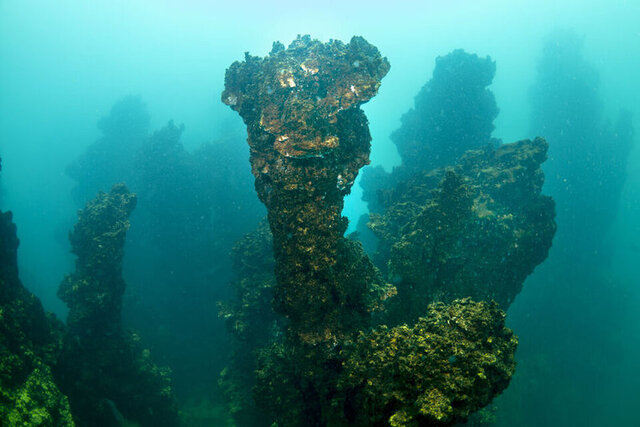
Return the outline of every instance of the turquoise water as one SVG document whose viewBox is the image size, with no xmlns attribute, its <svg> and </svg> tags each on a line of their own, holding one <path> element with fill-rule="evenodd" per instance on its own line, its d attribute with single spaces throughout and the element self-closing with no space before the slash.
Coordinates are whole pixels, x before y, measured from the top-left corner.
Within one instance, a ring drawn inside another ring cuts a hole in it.
<svg viewBox="0 0 640 427">
<path fill-rule="evenodd" d="M 631 112 L 630 126 L 640 130 L 640 31 L 640 4 L 636 1 L 509 1 L 303 2 L 109 1 L 1 1 L 0 6 L 0 209 L 13 211 L 21 243 L 18 255 L 22 283 L 42 300 L 45 308 L 64 318 L 67 308 L 56 295 L 58 284 L 75 265 L 67 237 L 80 209 L 96 189 L 87 184 L 94 175 L 98 186 L 110 179 L 123 180 L 143 198 L 157 200 L 157 205 L 138 205 L 125 247 L 124 276 L 128 285 L 123 308 L 124 325 L 136 328 L 158 362 L 172 367 L 175 391 L 183 408 L 197 408 L 210 425 L 226 423 L 216 379 L 230 356 L 230 340 L 215 303 L 230 297 L 231 262 L 227 255 L 240 235 L 253 230 L 265 212 L 253 190 L 245 128 L 240 117 L 220 101 L 226 68 L 246 52 L 265 57 L 277 39 L 287 45 L 300 33 L 325 41 L 362 35 L 388 58 L 391 68 L 376 97 L 364 105 L 372 137 L 371 165 L 390 171 L 402 161 L 390 136 L 424 84 L 431 78 L 436 58 L 459 48 L 496 61 L 496 74 L 490 87 L 499 109 L 492 137 L 508 142 L 543 135 L 550 145 L 544 193 L 556 199 L 558 230 L 548 258 L 534 271 L 508 311 L 507 323 L 519 337 L 516 373 L 509 387 L 495 402 L 495 426 L 639 426 L 640 338 L 640 219 L 640 154 L 638 141 L 620 161 L 610 159 L 612 136 L 624 132 L 617 126 L 621 109 Z M 139 141 L 122 142 L 118 129 L 106 131 L 98 124 L 119 101 L 130 95 L 137 99 L 128 111 L 142 112 L 134 124 L 143 139 L 164 128 L 169 154 L 182 166 L 160 180 L 154 167 L 167 158 L 149 151 L 130 165 L 113 153 L 128 153 Z M 121 141 L 108 155 L 117 168 L 88 167 L 74 176 L 68 169 L 95 141 Z M 353 232 L 360 216 L 368 211 L 357 181 L 343 209 Z M 152 199 L 160 191 L 167 197 Z"/>
</svg>

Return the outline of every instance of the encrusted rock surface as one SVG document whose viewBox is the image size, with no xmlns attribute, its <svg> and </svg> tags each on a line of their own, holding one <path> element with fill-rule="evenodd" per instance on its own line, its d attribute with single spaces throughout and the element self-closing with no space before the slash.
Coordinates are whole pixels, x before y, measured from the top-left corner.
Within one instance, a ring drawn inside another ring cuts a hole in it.
<svg viewBox="0 0 640 427">
<path fill-rule="evenodd" d="M 70 236 L 73 253 L 77 255 L 76 271 L 65 278 L 59 287 L 59 297 L 69 305 L 68 329 L 55 374 L 60 387 L 69 397 L 74 417 L 80 425 L 118 426 L 129 420 L 145 425 L 177 426 L 177 411 L 171 390 L 168 370 L 160 368 L 153 363 L 148 350 L 142 349 L 138 335 L 123 330 L 120 315 L 125 283 L 122 277 L 122 259 L 126 233 L 129 227 L 129 217 L 136 205 L 136 196 L 128 191 L 124 184 L 116 184 L 109 193 L 101 193 L 80 212 L 78 222 Z"/>
<path fill-rule="evenodd" d="M 488 404 L 494 396 L 506 388 L 515 370 L 514 352 L 517 346 L 517 339 L 504 324 L 505 315 L 495 303 L 474 302 L 467 298 L 453 301 L 450 305 L 439 303 L 430 304 L 426 318 L 419 318 L 413 326 L 402 325 L 391 328 L 382 326 L 370 332 L 362 332 L 356 340 L 345 344 L 342 352 L 345 358 L 338 386 L 343 404 L 351 410 L 346 412 L 349 424 L 405 426 L 424 425 L 443 426 L 466 420 L 474 412 Z"/>
<path fill-rule="evenodd" d="M 447 301 L 469 296 L 476 300 L 496 300 L 505 310 L 519 292 L 526 277 L 546 258 L 555 232 L 554 203 L 551 198 L 540 194 L 544 178 L 540 165 L 546 159 L 547 145 L 542 138 L 501 145 L 497 150 L 488 145 L 484 149 L 467 151 L 455 167 L 418 174 L 389 191 L 381 193 L 387 211 L 382 215 L 372 215 L 371 227 L 380 239 L 378 258 L 388 259 L 388 277 L 398 287 L 398 297 L 393 302 L 396 314 L 412 321 L 423 313 L 428 303 L 434 301 Z"/>
<path fill-rule="evenodd" d="M 377 49 L 362 38 L 354 37 L 348 45 L 338 41 L 323 43 L 306 36 L 297 38 L 287 49 L 277 42 L 268 57 L 262 58 L 246 55 L 245 61 L 235 63 L 227 70 L 222 100 L 241 115 L 247 125 L 252 168 L 259 197 L 266 206 L 274 243 L 277 285 L 274 290 L 275 310 L 290 319 L 290 330 L 305 342 L 328 342 L 344 334 L 351 326 L 344 323 L 344 313 L 351 297 L 341 282 L 335 265 L 348 221 L 341 216 L 344 195 L 348 194 L 360 168 L 369 162 L 370 140 L 367 119 L 359 106 L 373 97 L 390 66 Z M 364 308 L 355 311 L 367 312 Z"/>
<path fill-rule="evenodd" d="M 427 320 L 411 314 L 425 315 L 429 301 L 411 302 L 411 291 L 396 296 L 397 289 L 387 282 L 363 251 L 361 244 L 343 237 L 348 222 L 341 215 L 344 200 L 360 168 L 368 162 L 370 138 L 366 118 L 358 106 L 374 95 L 389 66 L 374 47 L 356 36 L 347 45 L 334 41 L 324 44 L 304 36 L 294 41 L 286 50 L 278 43 L 264 60 L 247 54 L 244 62 L 235 62 L 227 72 L 222 100 L 241 114 L 247 126 L 252 168 L 259 197 L 267 207 L 275 264 L 270 264 L 268 255 L 258 256 L 271 237 L 262 229 L 244 239 L 236 249 L 242 253 L 236 264 L 238 300 L 222 311 L 237 339 L 236 358 L 220 379 L 238 420 L 251 419 L 250 412 L 257 409 L 252 419 L 281 426 L 368 425 L 447 425 L 466 420 L 471 413 L 486 405 L 507 386 L 514 369 L 513 356 L 518 341 L 504 325 L 504 312 L 494 303 L 476 302 L 466 299 L 431 306 Z M 377 229 L 388 238 L 386 255 L 394 255 L 389 271 L 400 268 L 394 237 L 398 230 L 411 228 L 442 178 L 443 174 L 427 181 L 434 186 L 426 188 L 423 180 L 391 195 L 381 205 L 395 209 Z M 469 218 L 474 191 L 500 199 L 500 189 L 476 188 L 471 181 L 463 191 L 456 190 L 463 178 L 450 171 L 455 180 L 443 182 L 441 210 L 463 222 Z M 520 164 L 506 152 L 479 151 L 468 161 L 477 173 L 497 174 L 492 183 L 508 185 L 515 179 L 514 191 L 518 189 Z M 432 274 L 412 252 L 405 267 L 406 274 Z M 257 319 L 267 311 L 266 304 L 272 295 L 274 313 L 266 313 L 268 321 L 261 325 Z M 410 230 L 418 239 L 410 250 L 422 251 L 419 231 Z M 249 387 L 253 390 L 256 408 L 249 405 Z M 533 175 L 545 154 L 533 161 Z M 407 234 L 396 237 L 411 243 Z M 411 317 L 411 327 L 400 325 Z"/>
<path fill-rule="evenodd" d="M 39 300 L 22 285 L 18 275 L 17 252 L 19 244 L 16 225 L 13 223 L 12 212 L 0 212 L 0 425 L 23 426 L 74 426 L 67 397 L 61 393 L 52 376 L 51 368 L 55 363 L 61 348 L 63 325 L 52 315 L 45 313 Z"/>
<path fill-rule="evenodd" d="M 60 351 L 64 326 L 51 315 L 45 314 L 40 301 L 23 286 L 18 277 L 17 258 L 17 250 L 19 243 L 11 212 L 0 212 L 0 424 L 20 426 L 74 426 L 67 398 L 59 389 L 52 376 L 51 370 Z"/>
<path fill-rule="evenodd" d="M 391 139 L 396 146 L 402 162 L 389 174 L 380 166 L 364 169 L 360 184 L 363 190 L 363 200 L 368 203 L 370 212 L 381 213 L 377 193 L 382 189 L 389 189 L 416 174 L 421 172 L 454 165 L 467 150 L 481 148 L 488 144 L 495 145 L 500 142 L 490 136 L 494 128 L 493 123 L 499 111 L 493 94 L 489 87 L 493 80 L 496 70 L 496 63 L 488 56 L 484 58 L 468 53 L 461 49 L 456 49 L 448 54 L 437 58 L 432 78 L 424 85 L 415 97 L 414 106 L 402 116 L 400 127 L 391 134 Z"/>
</svg>

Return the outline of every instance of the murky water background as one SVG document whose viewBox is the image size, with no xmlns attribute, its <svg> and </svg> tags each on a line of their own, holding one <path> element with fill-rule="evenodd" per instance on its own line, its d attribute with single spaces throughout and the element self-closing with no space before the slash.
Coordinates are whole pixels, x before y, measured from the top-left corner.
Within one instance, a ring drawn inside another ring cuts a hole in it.
<svg viewBox="0 0 640 427">
<path fill-rule="evenodd" d="M 178 400 L 215 420 L 225 420 L 216 380 L 229 355 L 229 340 L 215 303 L 229 296 L 230 262 L 226 256 L 236 239 L 254 228 L 264 212 L 254 193 L 242 120 L 220 101 L 225 69 L 247 51 L 254 55 L 265 56 L 275 40 L 288 44 L 298 34 L 307 34 L 324 41 L 362 35 L 387 57 L 392 67 L 377 96 L 364 106 L 373 136 L 371 162 L 389 170 L 401 161 L 390 137 L 422 86 L 430 79 L 436 58 L 458 48 L 496 60 L 497 71 L 492 86 L 499 111 L 492 136 L 510 142 L 539 135 L 548 138 L 551 147 L 545 192 L 558 201 L 558 231 L 548 259 L 531 275 L 509 311 L 508 324 L 520 337 L 517 372 L 509 388 L 496 400 L 495 425 L 558 426 L 638 425 L 640 334 L 640 219 L 640 156 L 638 136 L 625 164 L 607 163 L 607 137 L 593 136 L 606 126 L 614 133 L 621 108 L 630 111 L 633 128 L 640 129 L 640 30 L 640 4 L 635 1 L 498 1 L 318 2 L 308 5 L 292 1 L 258 2 L 78 1 L 40 2 L 0 1 L 0 155 L 2 159 L 0 209 L 13 211 L 20 239 L 19 262 L 22 282 L 43 301 L 45 308 L 65 317 L 67 307 L 55 296 L 60 279 L 74 267 L 67 236 L 87 196 L 77 189 L 87 183 L 90 168 L 71 175 L 68 168 L 97 140 L 118 136 L 96 125 L 118 101 L 132 94 L 147 115 L 136 122 L 141 135 L 150 136 L 172 120 L 184 147 L 172 147 L 175 175 L 163 177 L 175 187 L 160 204 L 134 213 L 125 251 L 125 325 L 136 327 L 158 361 L 172 367 Z M 592 170 L 620 167 L 620 196 L 611 197 L 603 178 L 594 180 L 606 190 L 578 193 L 563 189 L 563 179 L 582 173 L 572 159 L 583 155 L 585 150 L 595 151 Z M 151 152 L 121 172 L 132 189 L 150 195 L 162 190 L 152 166 L 168 159 Z M 367 208 L 357 182 L 344 208 L 352 231 Z M 548 118 L 562 114 L 564 108 L 578 113 L 564 126 L 545 128 L 536 110 Z M 567 54 L 559 54 L 544 71 L 545 47 L 564 43 L 568 39 L 574 43 Z M 536 94 L 556 95 L 563 92 L 574 104 L 535 104 Z M 591 220 L 572 214 L 603 205 L 612 214 Z M 562 62 L 569 77 L 565 81 L 540 78 Z M 154 235 L 153 219 L 186 226 Z M 566 132 L 577 134 L 567 154 L 554 147 Z M 115 159 L 136 144 L 132 142 L 105 154 Z M 206 197 L 190 199 L 184 196 L 200 185 Z M 594 233 L 601 233 L 598 245 L 591 244 Z M 118 173 L 107 169 L 105 179 Z M 219 183 L 213 191 L 206 182 Z M 585 85 L 572 84 L 584 77 Z"/>
</svg>

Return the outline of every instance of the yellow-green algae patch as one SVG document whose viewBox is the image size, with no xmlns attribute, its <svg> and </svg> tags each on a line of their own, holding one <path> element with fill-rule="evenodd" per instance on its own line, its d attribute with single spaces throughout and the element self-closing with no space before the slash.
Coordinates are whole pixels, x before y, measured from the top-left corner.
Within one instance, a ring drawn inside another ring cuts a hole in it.
<svg viewBox="0 0 640 427">
<path fill-rule="evenodd" d="M 51 315 L 45 314 L 40 301 L 23 286 L 18 277 L 17 258 L 17 250 L 19 243 L 11 212 L 0 212 L 0 424 L 11 426 L 74 426 L 67 398 L 59 390 L 51 374 L 51 367 L 54 366 L 61 347 L 62 331 L 62 324 Z"/>
<path fill-rule="evenodd" d="M 370 332 L 361 332 L 357 339 L 344 345 L 343 371 L 338 384 L 343 399 L 358 409 L 351 421 L 358 425 L 382 425 L 386 421 L 395 426 L 430 425 L 447 425 L 467 419 L 469 415 L 488 404 L 495 394 L 505 389 L 515 369 L 514 353 L 517 345 L 517 338 L 504 324 L 505 315 L 495 303 L 475 302 L 467 298 L 446 305 L 441 303 L 430 304 L 427 318 L 421 318 L 412 326 L 402 325 L 392 328 L 382 326 Z"/>
</svg>

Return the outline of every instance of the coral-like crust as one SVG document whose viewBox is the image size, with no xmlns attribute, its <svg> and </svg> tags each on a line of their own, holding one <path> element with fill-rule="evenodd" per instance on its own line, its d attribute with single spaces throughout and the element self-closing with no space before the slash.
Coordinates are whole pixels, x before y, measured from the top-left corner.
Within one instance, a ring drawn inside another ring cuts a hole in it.
<svg viewBox="0 0 640 427">
<path fill-rule="evenodd" d="M 177 412 L 170 387 L 169 370 L 157 367 L 151 360 L 149 351 L 142 348 L 137 334 L 123 331 L 120 315 L 125 283 L 122 277 L 122 259 L 126 233 L 129 227 L 129 217 L 135 206 L 136 196 L 128 191 L 124 183 L 113 186 L 110 193 L 101 193 L 80 212 L 78 222 L 70 236 L 73 253 L 77 255 L 76 271 L 65 278 L 59 287 L 59 296 L 69 305 L 68 327 L 63 349 L 55 374 L 60 387 L 69 397 L 74 417 L 82 425 L 121 425 L 128 419 L 144 425 L 172 426 L 178 423 Z"/>
<path fill-rule="evenodd" d="M 59 289 L 58 295 L 69 306 L 68 325 L 75 334 L 86 334 L 89 330 L 93 333 L 119 333 L 122 297 L 125 289 L 125 284 L 122 278 L 122 269 L 123 249 L 129 224 L 129 217 L 136 205 L 136 196 L 130 193 L 123 184 L 115 185 L 110 194 L 101 193 L 78 213 L 78 222 L 69 237 L 72 247 L 72 252 L 78 257 L 76 263 L 76 272 L 65 277 Z"/>
<path fill-rule="evenodd" d="M 335 39 L 326 44 L 305 36 L 296 38 L 286 50 L 280 43 L 275 43 L 270 55 L 264 58 L 253 57 L 247 54 L 244 62 L 235 62 L 228 70 L 225 79 L 225 90 L 222 95 L 223 102 L 239 112 L 247 124 L 259 124 L 262 129 L 276 137 L 273 146 L 280 154 L 289 157 L 321 156 L 339 145 L 338 124 L 338 113 L 356 107 L 372 98 L 377 92 L 382 78 L 388 72 L 389 64 L 378 52 L 376 48 L 360 37 L 355 37 L 346 45 Z"/>
<path fill-rule="evenodd" d="M 252 168 L 259 197 L 267 208 L 271 236 L 263 229 L 247 237 L 236 247 L 237 301 L 221 310 L 237 338 L 236 356 L 219 380 L 237 420 L 261 420 L 253 411 L 280 426 L 365 425 L 448 425 L 465 420 L 505 388 L 514 370 L 513 356 L 517 341 L 504 326 L 504 314 L 495 303 L 473 302 L 468 299 L 431 306 L 428 319 L 412 319 L 413 327 L 397 326 L 405 317 L 401 311 L 426 313 L 428 302 L 410 303 L 410 291 L 402 298 L 367 257 L 359 243 L 343 237 L 347 223 L 341 215 L 344 200 L 360 168 L 368 162 L 370 138 L 366 118 L 358 106 L 374 94 L 389 66 L 375 48 L 357 37 L 347 45 L 333 41 L 325 45 L 302 36 L 287 49 L 277 43 L 268 58 L 260 59 L 246 55 L 245 62 L 233 64 L 227 72 L 223 101 L 239 112 L 247 125 Z M 464 220 L 472 208 L 474 186 L 458 191 L 462 178 L 451 172 L 453 178 L 443 181 L 441 210 Z M 405 201 L 400 193 L 389 196 L 396 215 L 386 220 L 399 230 L 414 224 L 433 188 L 424 189 L 422 181 L 406 188 L 426 194 L 422 201 Z M 258 257 L 272 237 L 275 265 L 268 256 Z M 420 265 L 408 264 L 406 270 L 434 275 Z M 505 163 L 511 164 L 511 174 L 518 177 L 518 159 L 509 163 L 504 150 Z M 489 166 L 494 153 L 476 154 Z M 248 389 L 252 387 L 256 408 L 249 401 Z M 271 295 L 274 313 L 269 311 L 266 304 Z M 384 228 L 391 241 L 396 232 Z M 441 176 L 428 181 L 438 186 Z M 388 256 L 395 241 L 388 242 Z M 273 264 L 275 279 L 269 274 Z"/>
<path fill-rule="evenodd" d="M 384 325 L 342 343 L 321 355 L 281 340 L 259 352 L 255 397 L 261 409 L 283 426 L 309 425 L 446 426 L 465 421 L 474 412 L 485 406 L 506 388 L 515 370 L 514 355 L 518 339 L 504 324 L 505 314 L 495 303 L 475 302 L 466 298 L 448 304 L 436 303 L 429 306 L 426 318 L 419 318 L 413 326 L 402 325 L 390 328 Z"/>
<path fill-rule="evenodd" d="M 17 258 L 18 240 L 11 212 L 0 212 L 0 424 L 14 426 L 74 426 L 67 398 L 61 393 L 52 377 L 51 368 L 55 363 L 61 347 L 63 325 L 52 316 L 45 313 L 39 300 L 22 285 L 18 277 Z"/>
<path fill-rule="evenodd" d="M 408 181 L 401 183 L 393 190 L 382 193 L 387 209 L 385 215 L 372 215 L 370 226 L 381 240 L 378 257 L 389 260 L 388 269 L 389 278 L 398 286 L 399 297 L 391 304 L 396 304 L 395 312 L 407 321 L 412 321 L 421 315 L 430 301 L 448 301 L 466 296 L 485 301 L 495 300 L 506 309 L 520 291 L 525 278 L 546 258 L 555 230 L 553 199 L 540 194 L 544 178 L 540 165 L 546 159 L 547 143 L 539 138 L 532 141 L 526 140 L 511 144 L 505 144 L 496 149 L 490 147 L 465 153 L 456 167 L 418 174 Z"/>
<path fill-rule="evenodd" d="M 427 318 L 421 318 L 412 326 L 403 325 L 392 328 L 382 327 L 367 333 L 362 332 L 356 340 L 345 345 L 343 367 L 338 386 L 351 416 L 350 423 L 360 425 L 387 425 L 398 426 L 427 425 L 450 425 L 455 422 L 466 420 L 470 414 L 488 404 L 494 396 L 506 388 L 515 369 L 514 354 L 518 339 L 504 325 L 504 314 L 495 303 L 474 302 L 467 298 L 453 301 L 450 305 L 438 303 L 430 305 Z"/>
<path fill-rule="evenodd" d="M 227 71 L 222 99 L 242 116 L 247 125 L 252 168 L 259 197 L 266 206 L 274 243 L 277 285 L 274 290 L 275 309 L 290 320 L 290 330 L 305 342 L 329 342 L 344 334 L 351 326 L 345 323 L 345 313 L 358 315 L 367 312 L 366 307 L 346 308 L 352 301 L 359 305 L 360 296 L 353 298 L 341 283 L 336 264 L 347 221 L 341 216 L 344 195 L 348 194 L 360 168 L 369 162 L 370 138 L 366 118 L 358 106 L 374 96 L 389 66 L 376 48 L 361 38 L 355 37 L 346 45 L 338 41 L 322 43 L 307 36 L 296 39 L 287 49 L 277 43 L 269 56 L 263 59 L 246 55 L 244 62 L 236 62 Z"/>
</svg>

